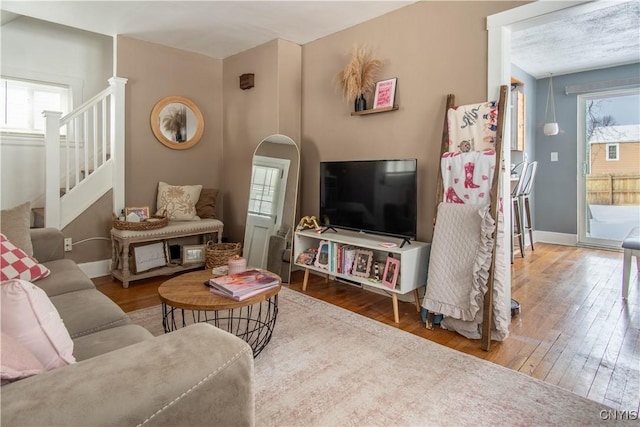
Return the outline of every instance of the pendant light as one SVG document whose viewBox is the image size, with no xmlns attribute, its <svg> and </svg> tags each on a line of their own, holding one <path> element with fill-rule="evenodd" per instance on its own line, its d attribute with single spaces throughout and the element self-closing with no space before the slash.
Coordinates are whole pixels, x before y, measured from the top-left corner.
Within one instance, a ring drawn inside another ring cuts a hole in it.
<svg viewBox="0 0 640 427">
<path fill-rule="evenodd" d="M 555 106 L 553 84 L 552 78 L 552 74 L 550 74 L 549 81 L 549 88 L 545 112 L 545 122 L 543 132 L 545 135 L 550 136 L 557 135 L 559 132 L 559 127 L 556 119 Z"/>
</svg>

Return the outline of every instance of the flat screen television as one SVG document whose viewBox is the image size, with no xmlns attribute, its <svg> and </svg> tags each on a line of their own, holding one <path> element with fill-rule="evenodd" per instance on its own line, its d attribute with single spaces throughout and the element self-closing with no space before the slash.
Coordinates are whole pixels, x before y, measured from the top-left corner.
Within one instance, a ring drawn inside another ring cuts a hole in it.
<svg viewBox="0 0 640 427">
<path fill-rule="evenodd" d="M 408 239 L 415 239 L 417 231 L 417 159 L 402 159 L 398 160 L 373 160 L 320 162 L 320 222 L 324 226 L 402 237 Z"/>
</svg>

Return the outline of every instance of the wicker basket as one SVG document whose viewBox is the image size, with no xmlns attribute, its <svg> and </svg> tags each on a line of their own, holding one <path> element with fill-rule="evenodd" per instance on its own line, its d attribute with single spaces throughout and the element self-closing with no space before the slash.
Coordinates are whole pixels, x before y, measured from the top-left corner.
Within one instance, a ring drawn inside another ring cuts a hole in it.
<svg viewBox="0 0 640 427">
<path fill-rule="evenodd" d="M 206 269 L 210 269 L 228 264 L 228 260 L 234 256 L 241 254 L 241 243 L 215 243 L 212 241 L 208 241 L 205 249 L 206 259 Z"/>
<path fill-rule="evenodd" d="M 121 221 L 113 214 L 113 227 L 117 229 L 124 230 L 142 231 L 156 229 L 164 227 L 168 224 L 168 218 L 165 216 L 151 216 L 152 221 L 146 220 L 138 222 L 125 221 Z"/>
</svg>

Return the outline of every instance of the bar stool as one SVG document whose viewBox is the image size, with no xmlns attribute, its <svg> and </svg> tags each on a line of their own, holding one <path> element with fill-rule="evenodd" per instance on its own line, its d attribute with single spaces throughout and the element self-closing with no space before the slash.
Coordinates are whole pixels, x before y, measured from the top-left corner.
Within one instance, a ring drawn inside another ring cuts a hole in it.
<svg viewBox="0 0 640 427">
<path fill-rule="evenodd" d="M 528 231 L 530 239 L 532 251 L 534 250 L 533 231 L 532 233 L 533 228 L 531 219 L 529 199 L 533 189 L 538 163 L 537 161 L 532 161 L 527 167 L 524 173 L 524 182 L 521 193 L 520 193 L 518 198 L 521 199 L 524 206 L 525 220 L 522 225 L 523 231 L 523 241 L 524 239 L 524 234 Z"/>
<path fill-rule="evenodd" d="M 512 228 L 511 251 L 511 263 L 514 263 L 514 248 L 513 239 L 517 237 L 522 257 L 524 257 L 524 242 L 521 219 L 521 212 L 519 198 L 520 193 L 522 193 L 524 184 L 524 177 L 528 163 L 524 161 L 514 166 L 511 171 L 511 175 L 517 175 L 518 179 L 511 191 L 512 213 Z"/>
</svg>

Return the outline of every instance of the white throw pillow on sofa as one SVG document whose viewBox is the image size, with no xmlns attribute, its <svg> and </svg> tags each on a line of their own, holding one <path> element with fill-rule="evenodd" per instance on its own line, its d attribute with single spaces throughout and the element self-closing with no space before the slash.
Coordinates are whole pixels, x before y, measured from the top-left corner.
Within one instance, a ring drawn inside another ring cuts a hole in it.
<svg viewBox="0 0 640 427">
<path fill-rule="evenodd" d="M 42 364 L 47 371 L 76 362 L 73 353 L 73 342 L 57 310 L 44 291 L 32 283 L 23 280 L 15 279 L 2 282 L 0 288 L 1 329 L 3 333 L 13 337 L 33 354 Z"/>
<path fill-rule="evenodd" d="M 156 215 L 166 215 L 169 220 L 197 220 L 201 219 L 196 214 L 196 210 L 195 206 L 198 201 L 202 189 L 202 185 L 193 185 L 175 186 L 159 181 L 157 199 L 157 210 Z"/>
</svg>

